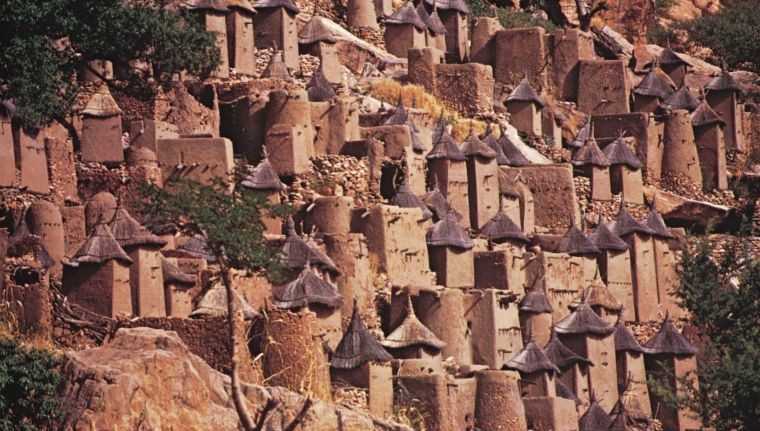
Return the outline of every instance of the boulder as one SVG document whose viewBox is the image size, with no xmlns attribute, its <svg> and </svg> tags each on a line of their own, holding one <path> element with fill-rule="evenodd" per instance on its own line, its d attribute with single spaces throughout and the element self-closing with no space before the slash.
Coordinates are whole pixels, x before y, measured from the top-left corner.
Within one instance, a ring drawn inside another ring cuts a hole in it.
<svg viewBox="0 0 760 431">
<path fill-rule="evenodd" d="M 239 430 L 238 417 L 231 399 L 229 377 L 213 369 L 200 358 L 192 353 L 175 332 L 148 328 L 123 328 L 118 330 L 109 343 L 100 347 L 79 351 L 66 353 L 63 370 L 67 414 L 63 428 L 74 430 L 111 429 L 132 430 L 156 430 L 167 429 L 233 431 Z M 286 429 L 296 416 L 300 418 L 295 430 L 410 430 L 405 427 L 375 419 L 365 414 L 319 401 L 307 402 L 304 396 L 282 388 L 243 384 L 243 392 L 248 402 L 248 408 L 255 421 L 268 403 L 274 407 L 268 414 L 262 431 Z"/>
<path fill-rule="evenodd" d="M 692 224 L 704 227 L 713 222 L 717 222 L 728 216 L 731 209 L 727 206 L 715 204 L 709 202 L 696 200 L 691 199 L 658 189 L 651 186 L 645 187 L 645 197 L 648 202 L 654 202 L 654 207 L 662 216 L 669 225 L 683 226 L 685 224 Z"/>
</svg>

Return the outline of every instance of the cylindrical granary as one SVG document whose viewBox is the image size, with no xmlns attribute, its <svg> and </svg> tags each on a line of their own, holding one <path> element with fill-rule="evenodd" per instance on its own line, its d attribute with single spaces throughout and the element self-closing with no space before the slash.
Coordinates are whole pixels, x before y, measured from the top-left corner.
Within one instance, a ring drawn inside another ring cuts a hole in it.
<svg viewBox="0 0 760 431">
<path fill-rule="evenodd" d="M 519 384 L 519 374 L 513 371 L 485 370 L 477 373 L 476 372 L 477 386 L 476 404 L 475 413 L 476 425 L 479 429 L 493 431 L 527 431 L 527 426 L 524 406 L 520 395 Z"/>
<path fill-rule="evenodd" d="M 666 121 L 665 128 L 663 164 L 662 162 L 663 173 L 677 177 L 681 176 L 686 178 L 694 184 L 702 187 L 702 174 L 699 161 L 698 150 L 695 141 L 690 115 L 687 110 L 674 110 Z"/>
<path fill-rule="evenodd" d="M 62 217 L 60 210 L 55 204 L 43 200 L 39 200 L 31 205 L 27 214 L 27 222 L 31 233 L 39 236 L 44 247 L 54 262 L 54 266 L 51 269 L 51 274 L 55 277 L 60 276 L 62 269 L 61 262 L 65 254 L 65 238 Z"/>
<path fill-rule="evenodd" d="M 377 22 L 374 0 L 349 0 L 347 7 L 347 17 L 349 26 L 357 29 L 362 28 L 366 28 L 375 30 L 379 29 Z"/>
</svg>

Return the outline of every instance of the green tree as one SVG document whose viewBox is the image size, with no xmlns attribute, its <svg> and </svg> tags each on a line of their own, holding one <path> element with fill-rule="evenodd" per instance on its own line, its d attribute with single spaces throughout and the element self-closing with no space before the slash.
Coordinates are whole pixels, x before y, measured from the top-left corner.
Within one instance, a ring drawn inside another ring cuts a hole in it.
<svg viewBox="0 0 760 431">
<path fill-rule="evenodd" d="M 685 25 L 693 42 L 711 49 L 718 60 L 724 61 L 729 68 L 744 68 L 760 73 L 760 44 L 757 43 L 760 38 L 760 15 L 757 11 L 758 3 L 753 0 L 730 0 L 724 2 L 720 11 L 714 15 L 705 15 Z"/>
<path fill-rule="evenodd" d="M 244 429 L 248 431 L 260 429 L 260 425 L 255 425 L 244 404 L 237 369 L 235 334 L 231 269 L 262 270 L 277 273 L 279 269 L 279 253 L 267 245 L 264 236 L 264 227 L 260 218 L 268 212 L 283 216 L 288 208 L 270 206 L 260 194 L 240 187 L 230 190 L 220 182 L 212 186 L 185 180 L 169 183 L 163 189 L 147 183 L 142 189 L 143 206 L 142 211 L 145 217 L 155 223 L 171 223 L 187 234 L 200 235 L 205 239 L 209 251 L 215 256 L 222 282 L 227 292 L 228 336 L 232 347 L 231 376 L 233 401 Z"/>
<path fill-rule="evenodd" d="M 684 307 L 690 311 L 692 323 L 700 329 L 705 339 L 704 351 L 699 364 L 699 391 L 691 391 L 691 405 L 701 411 L 705 425 L 713 426 L 718 431 L 760 430 L 760 327 L 758 320 L 760 313 L 760 261 L 751 253 L 749 240 L 737 240 L 725 245 L 725 254 L 718 261 L 712 257 L 716 251 L 714 243 L 702 243 L 695 250 L 685 252 L 681 266 L 681 281 L 678 293 Z"/>
<path fill-rule="evenodd" d="M 174 73 L 185 70 L 197 76 L 205 76 L 219 64 L 219 54 L 213 34 L 205 31 L 199 21 L 189 16 L 187 12 L 173 12 L 162 9 L 159 3 L 147 0 L 131 2 L 119 0 L 5 0 L 0 3 L 0 99 L 12 99 L 18 108 L 16 116 L 23 126 L 41 126 L 68 113 L 79 89 L 74 74 L 93 59 L 111 60 L 115 65 L 124 65 L 133 60 L 140 60 L 151 63 L 158 81 L 167 81 Z"/>
<path fill-rule="evenodd" d="M 61 377 L 56 370 L 59 365 L 58 359 L 46 351 L 26 348 L 21 346 L 11 339 L 7 338 L 0 338 L 0 431 L 33 431 L 50 428 L 62 415 L 61 408 L 62 404 L 58 398 L 57 392 Z"/>
</svg>

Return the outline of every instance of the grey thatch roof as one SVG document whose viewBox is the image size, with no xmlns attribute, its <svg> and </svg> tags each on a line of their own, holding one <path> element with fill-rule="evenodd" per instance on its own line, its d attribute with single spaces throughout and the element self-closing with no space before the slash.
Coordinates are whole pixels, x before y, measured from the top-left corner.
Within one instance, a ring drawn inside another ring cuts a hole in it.
<svg viewBox="0 0 760 431">
<path fill-rule="evenodd" d="M 608 431 L 612 423 L 612 419 L 608 413 L 606 413 L 597 400 L 593 399 L 588 409 L 579 420 L 579 431 Z"/>
<path fill-rule="evenodd" d="M 640 353 L 644 353 L 645 351 L 622 321 L 619 321 L 615 326 L 614 339 L 616 351 L 627 351 Z"/>
<path fill-rule="evenodd" d="M 179 251 L 195 257 L 202 258 L 210 262 L 216 261 L 216 258 L 209 249 L 205 238 L 200 235 L 195 235 L 180 245 L 177 249 Z"/>
<path fill-rule="evenodd" d="M 653 231 L 648 227 L 634 219 L 624 206 L 622 204 L 620 210 L 616 218 L 613 230 L 615 234 L 621 237 L 634 233 L 638 233 L 646 235 L 652 235 Z"/>
<path fill-rule="evenodd" d="M 287 269 L 298 270 L 305 268 L 308 263 L 319 266 L 323 269 L 338 273 L 339 272 L 333 260 L 319 249 L 314 243 L 308 242 L 302 238 L 296 233 L 292 218 L 288 220 L 286 239 L 281 249 L 283 264 Z"/>
<path fill-rule="evenodd" d="M 426 31 L 427 26 L 418 13 L 412 2 L 410 1 L 405 4 L 385 20 L 386 25 L 387 24 L 414 25 L 419 31 Z"/>
<path fill-rule="evenodd" d="M 168 283 L 184 285 L 195 285 L 198 276 L 191 274 L 187 274 L 183 272 L 175 265 L 163 257 L 161 260 L 162 266 L 162 271 L 164 283 Z"/>
<path fill-rule="evenodd" d="M 560 334 L 583 334 L 606 335 L 611 334 L 615 329 L 595 313 L 589 304 L 585 303 L 581 303 L 574 311 L 555 324 L 554 330 Z"/>
<path fill-rule="evenodd" d="M 534 103 L 538 105 L 542 108 L 544 107 L 544 102 L 538 94 L 533 88 L 527 78 L 523 78 L 519 84 L 506 99 L 506 102 L 517 101 L 526 102 L 530 102 Z"/>
<path fill-rule="evenodd" d="M 720 75 L 715 78 L 708 83 L 704 88 L 708 91 L 729 91 L 742 93 L 743 92 L 742 88 L 736 81 L 728 71 L 723 70 Z"/>
<path fill-rule="evenodd" d="M 658 63 L 664 65 L 690 65 L 690 63 L 682 56 L 678 53 L 674 51 L 669 47 L 666 47 L 661 53 L 658 59 Z"/>
<path fill-rule="evenodd" d="M 632 169 L 639 169 L 642 167 L 642 163 L 633 151 L 626 143 L 622 136 L 616 139 L 604 148 L 603 152 L 608 161 L 612 165 L 618 165 L 622 164 L 627 166 Z"/>
<path fill-rule="evenodd" d="M 226 316 L 228 311 L 227 302 L 227 295 L 226 288 L 220 283 L 216 283 L 205 293 L 194 310 L 190 313 L 189 317 L 194 318 L 200 318 Z M 259 314 L 241 295 L 236 289 L 233 289 L 233 310 L 241 310 L 245 319 L 250 320 L 257 318 Z"/>
<path fill-rule="evenodd" d="M 589 238 L 587 235 L 573 224 L 566 232 L 560 240 L 558 250 L 560 252 L 576 256 L 598 254 L 600 251 Z"/>
<path fill-rule="evenodd" d="M 610 162 L 597 144 L 596 140 L 593 136 L 589 136 L 587 140 L 584 143 L 582 147 L 574 152 L 571 163 L 575 166 L 587 166 L 606 167 L 610 166 Z"/>
<path fill-rule="evenodd" d="M 422 199 L 425 204 L 433 213 L 438 220 L 444 219 L 448 214 L 453 212 L 456 216 L 458 221 L 462 219 L 462 215 L 457 213 L 451 206 L 446 198 L 439 189 L 436 181 L 434 181 L 434 188 L 423 196 Z"/>
<path fill-rule="evenodd" d="M 102 84 L 90 97 L 80 114 L 95 117 L 110 117 L 122 114 L 122 112 L 109 90 L 107 85 Z"/>
<path fill-rule="evenodd" d="M 671 234 L 659 212 L 653 207 L 649 211 L 646 221 L 646 226 L 654 232 L 654 236 L 665 238 L 671 238 L 675 237 Z"/>
<path fill-rule="evenodd" d="M 284 285 L 273 287 L 273 305 L 279 308 L 288 309 L 304 307 L 315 304 L 333 308 L 341 307 L 343 299 L 336 286 L 332 283 L 319 276 L 308 262 L 297 278 Z"/>
<path fill-rule="evenodd" d="M 544 347 L 544 351 L 549 360 L 563 371 L 578 363 L 585 365 L 594 365 L 591 361 L 584 357 L 578 355 L 562 343 L 556 333 L 553 330 L 550 339 L 546 346 Z"/>
<path fill-rule="evenodd" d="M 667 315 L 659 331 L 649 340 L 643 346 L 647 353 L 654 354 L 660 354 L 684 356 L 690 356 L 696 354 L 697 350 L 677 329 L 673 324 Z"/>
<path fill-rule="evenodd" d="M 433 213 L 422 200 L 412 192 L 406 181 L 404 181 L 400 186 L 390 201 L 391 204 L 403 208 L 420 208 L 422 211 L 423 221 L 433 217 Z"/>
<path fill-rule="evenodd" d="M 441 119 L 434 132 L 433 137 L 434 144 L 430 152 L 426 156 L 427 160 L 444 159 L 456 161 L 464 161 L 466 158 L 455 139 L 448 133 L 442 119 Z"/>
<path fill-rule="evenodd" d="M 444 10 L 453 10 L 457 11 L 466 15 L 470 14 L 470 10 L 468 6 L 466 1 L 462 0 L 424 0 L 428 5 L 433 6 L 437 9 Z"/>
<path fill-rule="evenodd" d="M 530 374 L 540 372 L 559 373 L 560 371 L 557 367 L 547 356 L 543 350 L 539 347 L 535 341 L 530 341 L 526 346 L 511 359 L 505 363 L 504 368 L 515 370 L 525 374 Z"/>
<path fill-rule="evenodd" d="M 651 421 L 649 418 L 639 414 L 638 417 L 628 410 L 624 405 L 621 397 L 615 405 L 610 413 L 610 417 L 613 419 L 608 431 L 646 431 L 650 430 Z"/>
<path fill-rule="evenodd" d="M 434 333 L 418 320 L 415 314 L 411 300 L 409 295 L 407 305 L 407 314 L 405 318 L 399 326 L 386 336 L 385 340 L 381 341 L 382 345 L 389 348 L 401 348 L 417 346 L 428 347 L 437 350 L 439 350 L 447 344 L 439 339 Z"/>
<path fill-rule="evenodd" d="M 504 154 L 509 161 L 509 165 L 518 167 L 530 165 L 531 163 L 510 138 L 506 131 L 502 128 L 500 137 L 498 141 L 502 148 Z"/>
<path fill-rule="evenodd" d="M 690 112 L 694 111 L 699 105 L 699 100 L 692 94 L 688 88 L 684 85 L 665 100 L 663 104 L 669 108 L 674 110 L 681 109 L 687 110 Z"/>
<path fill-rule="evenodd" d="M 261 161 L 241 183 L 240 183 L 243 187 L 255 190 L 264 190 L 281 191 L 286 189 L 285 185 L 280 179 L 277 173 L 272 166 L 267 157 L 264 157 Z"/>
<path fill-rule="evenodd" d="M 331 358 L 331 367 L 338 369 L 354 369 L 370 361 L 385 362 L 394 359 L 385 349 L 382 345 L 369 331 L 359 315 L 357 306 L 355 301 L 351 320 L 348 327 Z"/>
<path fill-rule="evenodd" d="M 92 232 L 85 242 L 75 254 L 69 262 L 75 266 L 81 263 L 101 263 L 113 259 L 121 261 L 123 263 L 131 264 L 132 260 L 126 253 L 115 239 L 107 225 L 101 223 L 96 225 Z"/>
<path fill-rule="evenodd" d="M 481 140 L 490 148 L 496 153 L 496 161 L 499 166 L 503 166 L 510 165 L 510 161 L 506 156 L 503 149 L 498 140 L 493 134 L 492 128 L 490 122 L 487 127 L 486 132 L 481 136 Z"/>
<path fill-rule="evenodd" d="M 486 159 L 493 159 L 497 157 L 497 153 L 486 144 L 471 130 L 463 144 L 461 149 L 466 157 L 480 157 Z"/>
<path fill-rule="evenodd" d="M 329 20 L 321 16 L 314 15 L 303 27 L 299 32 L 298 37 L 298 43 L 301 45 L 307 45 L 319 42 L 334 43 L 337 41 L 332 31 L 329 27 Z"/>
<path fill-rule="evenodd" d="M 274 8 L 281 7 L 286 9 L 290 12 L 297 15 L 300 11 L 297 5 L 291 0 L 260 0 L 254 3 L 254 7 L 257 9 L 270 8 Z"/>
<path fill-rule="evenodd" d="M 592 307 L 600 307 L 611 312 L 619 312 L 624 308 L 621 302 L 610 292 L 608 288 L 600 278 L 596 277 L 589 286 L 583 289 L 580 296 L 575 299 L 570 305 L 571 308 L 575 308 L 579 307 L 581 303 L 586 303 Z"/>
<path fill-rule="evenodd" d="M 716 124 L 725 127 L 726 125 L 725 121 L 721 117 L 721 116 L 712 109 L 707 102 L 703 101 L 691 115 L 691 119 L 693 127 L 698 127 Z"/>
<path fill-rule="evenodd" d="M 426 239 L 428 246 L 443 246 L 464 249 L 471 249 L 474 245 L 472 240 L 467 232 L 459 223 L 455 214 L 450 211 L 447 215 L 433 225 L 428 231 L 426 235 Z"/>
<path fill-rule="evenodd" d="M 534 288 L 526 293 L 519 306 L 520 311 L 534 313 L 551 313 L 553 310 L 542 288 Z"/>
<path fill-rule="evenodd" d="M 610 250 L 619 252 L 627 250 L 629 248 L 628 244 L 610 230 L 605 224 L 600 222 L 594 232 L 590 235 L 590 239 L 599 250 L 604 251 Z"/>
<path fill-rule="evenodd" d="M 435 8 L 430 14 L 425 7 L 424 3 L 420 2 L 420 3 L 417 7 L 417 11 L 419 15 L 423 21 L 426 25 L 429 31 L 435 35 L 439 35 L 446 34 L 446 30 L 444 25 L 439 16 Z"/>
<path fill-rule="evenodd" d="M 292 79 L 284 60 L 282 50 L 277 50 L 272 55 L 265 69 L 262 73 L 261 77 L 264 78 L 281 79 L 285 80 Z"/>
<path fill-rule="evenodd" d="M 526 243 L 530 241 L 518 225 L 511 220 L 507 214 L 500 210 L 497 214 L 483 225 L 480 231 L 481 235 L 492 241 L 514 240 Z"/>
<path fill-rule="evenodd" d="M 420 131 L 416 125 L 411 120 L 408 113 L 403 104 L 400 97 L 397 105 L 391 116 L 386 119 L 383 124 L 390 125 L 405 125 L 409 127 L 412 141 L 412 149 L 419 152 L 424 150 L 425 148 L 420 139 L 419 135 Z"/>
<path fill-rule="evenodd" d="M 634 94 L 646 96 L 657 97 L 664 100 L 668 98 L 675 90 L 675 85 L 662 71 L 657 68 L 653 68 L 645 77 L 633 91 Z"/>
<path fill-rule="evenodd" d="M 321 102 L 328 101 L 336 97 L 336 92 L 324 76 L 321 65 L 313 74 L 307 86 L 309 100 L 313 102 Z"/>
<path fill-rule="evenodd" d="M 149 231 L 130 215 L 127 210 L 120 207 L 117 211 L 113 221 L 108 225 L 113 236 L 121 247 L 141 246 L 164 247 L 167 242 Z"/>
</svg>

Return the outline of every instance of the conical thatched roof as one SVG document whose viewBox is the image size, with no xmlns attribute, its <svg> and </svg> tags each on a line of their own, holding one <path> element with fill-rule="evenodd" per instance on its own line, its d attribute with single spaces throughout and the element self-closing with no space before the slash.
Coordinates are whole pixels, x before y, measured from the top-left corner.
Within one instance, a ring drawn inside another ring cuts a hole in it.
<svg viewBox="0 0 760 431">
<path fill-rule="evenodd" d="M 333 354 L 331 361 L 331 367 L 338 369 L 354 369 L 370 361 L 385 362 L 394 359 L 385 349 L 381 344 L 369 331 L 359 315 L 358 308 L 355 303 L 350 323 L 347 329 Z"/>
<path fill-rule="evenodd" d="M 302 269 L 309 263 L 333 272 L 339 272 L 334 262 L 314 244 L 306 241 L 297 234 L 294 227 L 292 219 L 288 219 L 288 225 L 286 239 L 281 250 L 283 261 L 283 265 L 287 268 L 292 270 L 297 269 Z"/>
<path fill-rule="evenodd" d="M 653 207 L 649 211 L 646 221 L 646 226 L 653 231 L 654 235 L 655 236 L 663 238 L 671 238 L 675 237 L 671 234 L 659 212 Z"/>
<path fill-rule="evenodd" d="M 466 157 L 453 137 L 445 130 L 445 126 L 441 120 L 434 133 L 434 144 L 432 149 L 426 156 L 427 160 L 442 159 L 457 161 L 462 161 L 466 160 Z"/>
<path fill-rule="evenodd" d="M 727 70 L 723 70 L 720 75 L 715 78 L 708 83 L 704 88 L 708 91 L 722 91 L 743 92 L 741 87 Z"/>
<path fill-rule="evenodd" d="M 690 112 L 694 111 L 698 106 L 700 102 L 690 91 L 685 85 L 664 100 L 663 104 L 669 108 L 675 110 L 682 109 L 687 110 Z"/>
<path fill-rule="evenodd" d="M 189 10 L 212 10 L 225 13 L 228 12 L 228 0 L 185 0 L 182 5 L 185 8 Z"/>
<path fill-rule="evenodd" d="M 600 307 L 610 312 L 616 313 L 621 311 L 623 307 L 600 278 L 596 277 L 591 283 L 591 284 L 582 291 L 580 296 L 578 297 L 570 304 L 570 308 L 575 308 L 579 307 L 581 303 L 586 303 L 592 307 Z"/>
<path fill-rule="evenodd" d="M 510 165 L 510 161 L 506 156 L 502 147 L 499 143 L 498 139 L 493 135 L 491 124 L 489 123 L 486 130 L 485 134 L 481 136 L 481 140 L 490 148 L 495 152 L 497 164 L 500 166 Z"/>
<path fill-rule="evenodd" d="M 575 166 L 585 166 L 606 167 L 610 166 L 610 162 L 597 144 L 596 139 L 592 136 L 590 136 L 585 142 L 582 147 L 575 151 L 572 158 L 572 164 Z"/>
<path fill-rule="evenodd" d="M 331 43 L 335 43 L 336 39 L 330 27 L 330 21 L 322 16 L 314 15 L 303 27 L 299 32 L 298 37 L 298 43 L 301 45 L 307 45 L 319 42 Z"/>
<path fill-rule="evenodd" d="M 615 221 L 613 232 L 620 237 L 622 237 L 634 233 L 638 233 L 646 235 L 652 235 L 653 231 L 643 224 L 634 219 L 623 204 L 621 207 Z"/>
<path fill-rule="evenodd" d="M 650 430 L 651 419 L 644 417 L 637 417 L 628 410 L 619 399 L 610 413 L 610 417 L 612 418 L 612 422 L 608 430 L 611 431 L 646 431 Z"/>
<path fill-rule="evenodd" d="M 683 57 L 679 54 L 667 46 L 661 53 L 658 59 L 658 63 L 664 65 L 690 65 L 690 63 Z"/>
<path fill-rule="evenodd" d="M 161 260 L 162 266 L 162 271 L 164 283 L 178 284 L 183 285 L 195 285 L 197 279 L 196 275 L 188 274 L 183 272 L 175 265 L 163 257 Z"/>
<path fill-rule="evenodd" d="M 555 364 L 561 370 L 565 370 L 577 363 L 585 365 L 593 365 L 591 361 L 583 357 L 576 354 L 561 342 L 555 331 L 552 331 L 550 340 L 544 348 L 544 352 L 551 362 Z"/>
<path fill-rule="evenodd" d="M 478 157 L 486 159 L 493 159 L 497 156 L 496 152 L 487 145 L 471 130 L 468 136 L 465 140 L 461 149 L 466 157 Z"/>
<path fill-rule="evenodd" d="M 538 94 L 533 88 L 527 78 L 523 78 L 517 87 L 511 93 L 506 100 L 508 102 L 516 101 L 525 102 L 530 102 L 534 103 L 538 105 L 542 108 L 544 107 L 544 102 Z"/>
<path fill-rule="evenodd" d="M 667 315 L 659 331 L 649 340 L 643 346 L 647 353 L 654 354 L 662 354 L 671 355 L 688 356 L 696 354 L 697 350 L 677 329 L 673 324 Z"/>
<path fill-rule="evenodd" d="M 209 249 L 205 238 L 199 235 L 195 235 L 180 245 L 177 249 L 179 251 L 195 257 L 201 258 L 211 262 L 216 261 L 216 258 Z"/>
<path fill-rule="evenodd" d="M 625 165 L 632 169 L 639 169 L 643 166 L 639 159 L 626 143 L 622 136 L 616 139 L 604 148 L 603 152 L 608 161 L 612 165 Z"/>
<path fill-rule="evenodd" d="M 122 114 L 122 111 L 111 94 L 106 84 L 102 84 L 90 97 L 84 108 L 80 114 L 95 117 L 110 117 Z"/>
<path fill-rule="evenodd" d="M 400 98 L 399 99 L 398 103 L 392 114 L 382 123 L 388 125 L 405 125 L 409 127 L 412 141 L 412 149 L 415 151 L 423 151 L 425 148 L 420 139 L 419 135 L 420 131 L 416 125 L 411 120 L 408 112 L 405 108 Z"/>
<path fill-rule="evenodd" d="M 703 101 L 691 115 L 691 119 L 693 127 L 698 127 L 716 124 L 725 127 L 726 125 L 725 121 L 721 117 L 721 116 L 710 107 L 708 103 Z"/>
<path fill-rule="evenodd" d="M 598 254 L 600 251 L 583 231 L 582 231 L 573 224 L 566 232 L 560 240 L 559 243 L 558 252 L 567 253 L 574 256 L 591 255 Z"/>
<path fill-rule="evenodd" d="M 612 419 L 609 414 L 607 414 L 596 399 L 593 399 L 588 409 L 579 420 L 579 431 L 608 431 L 612 423 Z"/>
<path fill-rule="evenodd" d="M 420 208 L 422 211 L 423 221 L 433 217 L 433 214 L 424 202 L 416 195 L 412 192 L 406 181 L 404 181 L 399 188 L 396 193 L 390 201 L 391 204 L 403 208 Z"/>
<path fill-rule="evenodd" d="M 582 334 L 605 335 L 611 334 L 615 329 L 595 313 L 589 304 L 585 303 L 581 303 L 573 312 L 555 324 L 555 331 L 560 334 Z"/>
<path fill-rule="evenodd" d="M 336 93 L 322 71 L 321 65 L 313 74 L 307 86 L 309 100 L 313 102 L 323 102 L 328 101 L 336 97 Z"/>
<path fill-rule="evenodd" d="M 85 242 L 75 254 L 70 261 L 72 264 L 89 263 L 101 263 L 113 259 L 121 261 L 123 263 L 131 264 L 132 260 L 126 253 L 115 239 L 107 225 L 101 223 L 95 226 L 93 231 Z"/>
<path fill-rule="evenodd" d="M 627 250 L 629 248 L 628 244 L 610 230 L 605 224 L 600 222 L 594 232 L 590 235 L 590 239 L 599 250 L 604 251 L 614 251 L 619 252 Z"/>
<path fill-rule="evenodd" d="M 534 313 L 551 313 L 553 310 L 542 288 L 534 288 L 526 293 L 519 306 L 520 311 Z"/>
<path fill-rule="evenodd" d="M 281 191 L 287 188 L 285 185 L 280 179 L 277 173 L 272 166 L 267 157 L 264 157 L 261 161 L 241 183 L 243 187 L 255 190 L 262 190 Z"/>
<path fill-rule="evenodd" d="M 675 85 L 666 74 L 657 68 L 653 68 L 632 92 L 637 95 L 656 97 L 665 100 L 675 91 Z"/>
<path fill-rule="evenodd" d="M 502 148 L 504 154 L 509 161 L 509 165 L 512 166 L 518 167 L 530 165 L 531 163 L 510 138 L 504 129 L 502 129 L 500 137 L 498 141 Z"/>
<path fill-rule="evenodd" d="M 504 368 L 515 370 L 525 374 L 530 374 L 540 372 L 559 373 L 560 371 L 554 363 L 550 360 L 542 349 L 532 340 L 526 346 L 504 365 Z"/>
<path fill-rule="evenodd" d="M 437 185 L 437 181 L 434 181 L 434 188 L 423 196 L 422 199 L 425 204 L 433 213 L 438 220 L 442 220 L 450 213 L 454 213 L 458 221 L 463 217 L 452 208 L 447 199 L 440 191 Z"/>
<path fill-rule="evenodd" d="M 437 350 L 439 350 L 447 344 L 441 340 L 429 329 L 420 322 L 415 314 L 411 300 L 408 296 L 407 311 L 407 315 L 400 325 L 387 335 L 385 340 L 381 341 L 382 345 L 389 348 L 401 348 L 417 346 L 428 347 Z"/>
<path fill-rule="evenodd" d="M 261 77 L 264 78 L 280 79 L 285 80 L 292 79 L 284 60 L 282 50 L 277 50 L 272 55 L 265 69 L 262 73 Z"/>
<path fill-rule="evenodd" d="M 343 299 L 336 286 L 332 283 L 317 275 L 311 265 L 307 264 L 296 279 L 282 286 L 276 286 L 273 290 L 273 305 L 279 308 L 288 309 L 304 307 L 315 304 L 333 308 L 341 307 Z"/>
<path fill-rule="evenodd" d="M 417 11 L 420 17 L 426 25 L 429 31 L 435 35 L 439 35 L 446 34 L 446 30 L 444 25 L 439 16 L 435 8 L 429 15 L 422 1 L 417 7 Z"/>
<path fill-rule="evenodd" d="M 166 245 L 166 241 L 155 235 L 142 225 L 129 214 L 127 210 L 123 208 L 119 208 L 116 213 L 114 220 L 111 222 L 109 227 L 112 234 L 121 247 L 141 246 L 158 247 L 162 247 Z"/>
<path fill-rule="evenodd" d="M 454 10 L 463 14 L 468 15 L 470 14 L 470 10 L 468 6 L 466 1 L 462 0 L 424 0 L 428 5 L 433 6 L 437 9 L 444 10 Z"/>
<path fill-rule="evenodd" d="M 644 350 L 635 338 L 631 331 L 626 327 L 622 321 L 619 321 L 615 326 L 614 338 L 616 351 L 627 351 L 640 353 L 644 353 Z"/>
<path fill-rule="evenodd" d="M 217 283 L 210 288 L 203 296 L 195 309 L 190 313 L 189 317 L 194 318 L 200 318 L 226 316 L 228 311 L 227 302 L 227 294 L 226 289 L 221 283 Z M 233 310 L 241 310 L 245 319 L 250 320 L 257 318 L 259 314 L 241 295 L 237 290 L 233 289 Z"/>
<path fill-rule="evenodd" d="M 410 1 L 405 4 L 385 20 L 385 24 L 390 24 L 411 25 L 415 26 L 419 30 L 424 32 L 427 26 L 418 13 L 412 2 Z"/>
<path fill-rule="evenodd" d="M 513 240 L 527 243 L 530 241 L 518 225 L 511 220 L 507 214 L 501 211 L 483 225 L 479 233 L 490 241 Z"/>
<path fill-rule="evenodd" d="M 446 216 L 434 224 L 428 231 L 426 235 L 426 239 L 428 246 L 441 246 L 458 248 L 463 249 L 472 249 L 473 243 L 468 233 L 459 223 L 455 214 L 449 212 Z"/>
<path fill-rule="evenodd" d="M 260 0 L 254 3 L 254 7 L 257 9 L 272 8 L 276 8 L 280 7 L 284 8 L 290 12 L 297 15 L 300 11 L 297 5 L 291 0 Z"/>
</svg>

